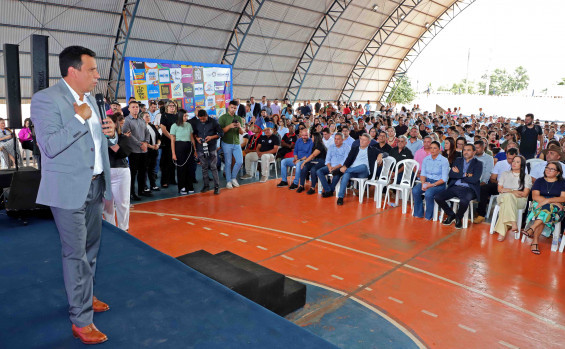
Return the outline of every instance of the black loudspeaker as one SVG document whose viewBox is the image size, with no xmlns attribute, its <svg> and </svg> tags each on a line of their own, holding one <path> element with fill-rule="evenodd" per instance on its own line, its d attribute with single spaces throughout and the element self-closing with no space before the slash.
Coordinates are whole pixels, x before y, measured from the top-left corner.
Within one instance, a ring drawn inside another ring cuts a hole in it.
<svg viewBox="0 0 565 349">
<path fill-rule="evenodd" d="M 34 171 L 17 171 L 13 173 L 9 193 L 6 199 L 6 211 L 28 211 L 38 209 L 39 207 L 36 202 L 41 177 L 41 173 L 38 169 Z"/>
<path fill-rule="evenodd" d="M 31 44 L 31 60 L 32 82 L 32 95 L 37 92 L 48 87 L 49 87 L 49 78 L 48 43 L 48 36 L 40 35 L 32 35 Z"/>
<path fill-rule="evenodd" d="M 12 129 L 22 128 L 21 93 L 20 82 L 19 59 L 19 46 L 12 44 L 4 44 L 5 78 L 6 104 L 7 104 L 8 126 Z"/>
</svg>

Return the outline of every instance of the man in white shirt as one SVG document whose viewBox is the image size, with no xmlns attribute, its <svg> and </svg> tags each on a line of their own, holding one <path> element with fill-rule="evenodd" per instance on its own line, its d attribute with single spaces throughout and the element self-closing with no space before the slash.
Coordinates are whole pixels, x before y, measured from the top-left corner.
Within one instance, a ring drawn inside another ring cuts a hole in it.
<svg viewBox="0 0 565 349">
<path fill-rule="evenodd" d="M 322 140 L 327 150 L 330 146 L 335 143 L 333 135 L 331 133 L 330 129 L 326 127 L 322 131 L 322 136 L 323 136 Z"/>
<path fill-rule="evenodd" d="M 93 325 L 93 311 L 108 311 L 109 306 L 93 297 L 93 282 L 100 243 L 102 221 L 103 199 L 111 199 L 112 195 L 108 151 L 108 145 L 116 143 L 115 126 L 109 118 L 101 120 L 95 100 L 90 96 L 100 77 L 97 68 L 94 51 L 78 46 L 72 46 L 64 49 L 59 56 L 62 79 L 58 84 L 38 92 L 33 96 L 31 104 L 31 118 L 35 127 L 38 144 L 42 152 L 42 176 L 36 203 L 50 206 L 61 239 L 63 271 L 73 335 L 86 344 L 99 344 L 109 339 Z"/>
</svg>

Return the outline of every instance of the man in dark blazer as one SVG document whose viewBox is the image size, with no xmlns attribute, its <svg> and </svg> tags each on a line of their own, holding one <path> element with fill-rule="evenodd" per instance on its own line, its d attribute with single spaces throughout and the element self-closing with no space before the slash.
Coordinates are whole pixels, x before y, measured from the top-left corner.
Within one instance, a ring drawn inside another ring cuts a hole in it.
<svg viewBox="0 0 565 349">
<path fill-rule="evenodd" d="M 483 167 L 482 162 L 475 158 L 475 146 L 472 144 L 466 144 L 463 149 L 463 157 L 455 159 L 449 174 L 448 188 L 445 190 L 436 194 L 434 200 L 445 213 L 447 216 L 442 224 L 449 225 L 454 221 L 457 229 L 463 228 L 462 219 L 470 203 L 473 199 L 480 200 L 480 183 Z M 447 200 L 458 197 L 460 201 L 457 213 L 454 213 L 450 206 L 447 204 Z"/>
<path fill-rule="evenodd" d="M 378 160 L 378 166 L 381 166 L 383 157 L 387 157 L 387 154 L 374 147 L 369 146 L 371 139 L 370 134 L 365 133 L 359 137 L 360 147 L 352 147 L 343 166 L 339 169 L 343 174 L 340 181 L 340 186 L 338 196 L 337 205 L 343 205 L 343 200 L 348 183 L 351 178 L 370 178 L 375 170 L 375 164 Z"/>
<path fill-rule="evenodd" d="M 94 52 L 86 48 L 78 46 L 72 46 L 64 49 L 59 56 L 59 62 L 62 78 L 56 85 L 40 91 L 33 96 L 31 103 L 31 118 L 35 127 L 38 145 L 42 153 L 41 180 L 36 202 L 50 207 L 59 233 L 62 246 L 62 260 L 64 281 L 69 305 L 69 311 L 73 335 L 86 344 L 96 344 L 106 341 L 107 337 L 93 325 L 93 312 L 108 311 L 109 306 L 93 297 L 93 284 L 101 235 L 103 199 L 112 199 L 108 145 L 116 143 L 114 123 L 108 118 L 102 120 L 95 100 L 89 93 L 95 87 L 99 79 Z"/>
<path fill-rule="evenodd" d="M 251 110 L 254 117 L 258 117 L 261 113 L 261 104 L 257 102 L 255 102 L 254 97 L 250 97 L 250 110 Z"/>
<path fill-rule="evenodd" d="M 246 112 L 245 105 L 244 105 L 241 103 L 239 98 L 235 100 L 238 102 L 238 107 L 237 112 L 236 114 L 241 117 L 244 118 L 246 117 Z"/>
</svg>

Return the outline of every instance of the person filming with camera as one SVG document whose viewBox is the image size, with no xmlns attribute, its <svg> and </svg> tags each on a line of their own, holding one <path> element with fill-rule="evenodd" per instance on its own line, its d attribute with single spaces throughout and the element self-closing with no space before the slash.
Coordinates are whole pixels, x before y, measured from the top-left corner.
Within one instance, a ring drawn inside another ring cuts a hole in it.
<svg viewBox="0 0 565 349">
<path fill-rule="evenodd" d="M 194 133 L 197 155 L 200 160 L 202 168 L 202 176 L 204 185 L 201 191 L 203 193 L 210 189 L 208 171 L 211 170 L 212 172 L 214 184 L 214 194 L 219 194 L 219 179 L 217 165 L 217 140 L 223 135 L 223 131 L 219 124 L 215 119 L 208 117 L 206 110 L 199 110 L 197 116 L 199 121 L 194 123 L 195 126 Z"/>
</svg>

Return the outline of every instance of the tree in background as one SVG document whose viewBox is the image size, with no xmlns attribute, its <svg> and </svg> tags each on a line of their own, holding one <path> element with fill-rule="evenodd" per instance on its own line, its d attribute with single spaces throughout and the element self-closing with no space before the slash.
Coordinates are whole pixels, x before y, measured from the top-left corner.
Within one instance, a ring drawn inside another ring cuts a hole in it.
<svg viewBox="0 0 565 349">
<path fill-rule="evenodd" d="M 561 86 L 565 85 L 565 78 L 562 78 L 560 82 L 557 83 L 557 85 Z"/>
<path fill-rule="evenodd" d="M 525 90 L 529 85 L 529 77 L 527 71 L 523 66 L 518 66 L 513 73 L 509 73 L 506 69 L 501 69 L 497 68 L 490 76 L 485 75 L 481 76 L 483 80 L 487 80 L 490 81 L 488 95 L 498 95 L 519 92 Z M 484 94 L 486 89 L 486 82 L 484 81 L 479 83 L 479 92 Z"/>
<path fill-rule="evenodd" d="M 416 94 L 412 87 L 409 79 L 407 76 L 403 76 L 396 81 L 396 86 L 392 91 L 387 98 L 386 103 L 407 104 L 411 102 L 416 98 Z"/>
</svg>

